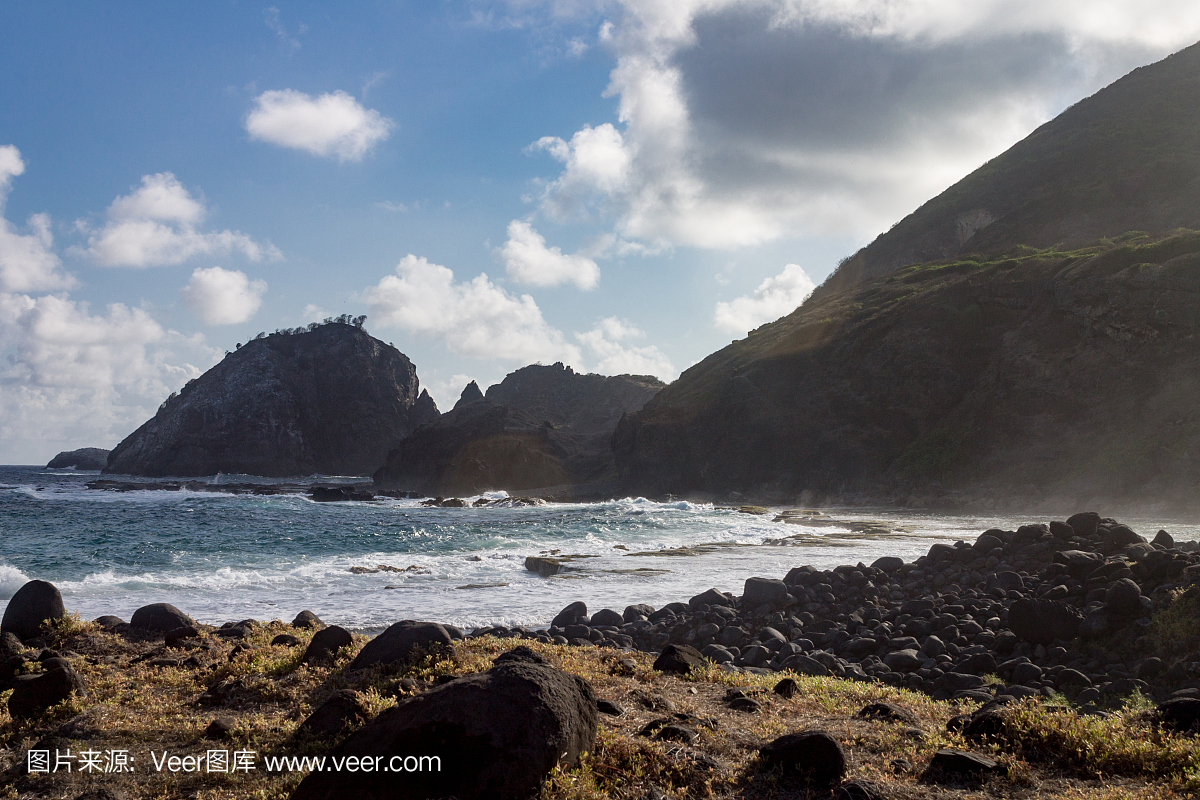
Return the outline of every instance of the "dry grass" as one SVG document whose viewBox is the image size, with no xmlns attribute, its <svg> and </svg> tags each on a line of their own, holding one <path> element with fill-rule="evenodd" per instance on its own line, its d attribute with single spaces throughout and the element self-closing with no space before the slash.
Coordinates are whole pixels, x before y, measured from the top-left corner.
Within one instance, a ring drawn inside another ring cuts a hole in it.
<svg viewBox="0 0 1200 800">
<path fill-rule="evenodd" d="M 1072 800 L 1183 797 L 1200 790 L 1200 741 L 1151 730 L 1133 705 L 1109 717 L 1084 717 L 1030 701 L 1012 708 L 1003 740 L 972 746 L 944 729 L 950 717 L 974 708 L 876 684 L 794 675 L 800 691 L 788 700 L 770 691 L 782 676 L 733 675 L 711 667 L 684 679 L 654 672 L 648 654 L 525 643 L 557 666 L 590 679 L 598 696 L 616 701 L 627 710 L 619 717 L 603 716 L 595 748 L 577 769 L 556 772 L 548 780 L 538 800 L 642 799 L 647 797 L 776 800 L 805 796 L 759 767 L 757 747 L 786 732 L 817 728 L 830 732 L 846 749 L 850 777 L 875 781 L 893 798 L 1060 798 Z M 356 689 L 371 713 L 379 713 L 407 691 L 398 685 L 402 677 L 415 682 L 415 692 L 445 676 L 481 671 L 516 641 L 485 638 L 461 644 L 453 654 L 431 654 L 400 673 L 367 672 L 347 675 L 343 669 L 364 640 L 358 639 L 333 664 L 315 667 L 298 663 L 303 647 L 270 646 L 270 640 L 284 630 L 306 641 L 312 634 L 276 623 L 256 629 L 241 645 L 212 637 L 191 641 L 180 649 L 165 649 L 159 640 L 132 641 L 71 619 L 51 633 L 53 647 L 80 655 L 72 660 L 88 685 L 88 697 L 72 699 L 33 723 L 20 723 L 0 711 L 0 798 L 74 798 L 88 788 L 120 788 L 132 798 L 286 798 L 303 775 L 267 773 L 262 767 L 263 756 L 323 753 L 333 742 L 295 736 L 296 727 L 336 689 Z M 128 750 L 135 758 L 135 773 L 20 775 L 26 749 L 52 735 L 71 750 Z M 936 750 L 947 745 L 989 753 L 1009 765 L 1009 775 L 968 792 L 923 786 L 915 779 Z M 149 752 L 201 756 L 209 749 L 254 750 L 260 768 L 245 775 L 156 772 Z M 672 713 L 686 716 L 698 734 L 691 744 L 655 741 L 637 734 L 649 722 Z M 918 716 L 919 727 L 858 719 L 857 710 L 874 700 L 901 703 Z M 195 704 L 204 691 L 223 682 L 236 686 L 225 705 L 210 707 Z M 758 713 L 734 712 L 725 701 L 734 688 L 752 696 L 763 706 Z M 148 665 L 151 658 L 194 656 L 208 665 L 200 669 Z M 217 717 L 233 722 L 230 741 L 205 740 L 205 728 Z"/>
</svg>

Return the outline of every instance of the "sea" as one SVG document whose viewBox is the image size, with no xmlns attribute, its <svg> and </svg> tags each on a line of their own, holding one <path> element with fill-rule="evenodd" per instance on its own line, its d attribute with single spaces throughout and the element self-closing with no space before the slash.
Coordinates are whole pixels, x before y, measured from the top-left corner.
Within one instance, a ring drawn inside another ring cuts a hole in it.
<svg viewBox="0 0 1200 800">
<path fill-rule="evenodd" d="M 707 503 L 657 502 L 636 496 L 607 501 L 504 508 L 446 508 L 422 506 L 420 500 L 318 503 L 301 494 L 264 495 L 152 490 L 117 492 L 87 489 L 99 473 L 0 465 L 0 606 L 28 579 L 49 580 L 61 590 L 67 609 L 87 619 L 109 614 L 128 619 L 137 607 L 168 601 L 197 620 L 214 625 L 248 618 L 288 620 L 308 608 L 326 622 L 369 633 L 402 619 L 436 620 L 469 630 L 492 625 L 543 627 L 568 603 L 582 599 L 591 611 L 645 602 L 657 608 L 713 587 L 740 595 L 747 576 L 782 577 L 793 567 L 809 564 L 824 569 L 897 555 L 908 561 L 926 553 L 934 542 L 973 541 L 982 531 L 1063 517 L 987 517 L 889 509 L 826 509 L 799 525 Z M 1200 539 L 1197 521 L 1122 519 L 1148 538 L 1162 527 L 1183 541 Z M 547 578 L 525 568 L 527 556 L 565 558 L 563 572 Z M 271 482 L 263 478 L 218 474 L 209 483 Z M 328 476 L 312 476 L 312 482 L 346 481 Z M 481 496 L 501 500 L 503 491 Z"/>
</svg>

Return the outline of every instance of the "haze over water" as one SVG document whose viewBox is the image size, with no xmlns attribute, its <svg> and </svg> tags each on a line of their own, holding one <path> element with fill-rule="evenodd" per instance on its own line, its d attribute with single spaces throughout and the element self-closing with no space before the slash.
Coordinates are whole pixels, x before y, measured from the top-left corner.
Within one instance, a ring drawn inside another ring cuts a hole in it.
<svg viewBox="0 0 1200 800">
<path fill-rule="evenodd" d="M 887 522 L 892 534 L 855 534 L 846 526 L 818 528 L 773 522 L 774 515 L 760 516 L 689 502 L 661 503 L 634 498 L 598 503 L 516 508 L 447 509 L 422 507 L 417 500 L 386 500 L 370 503 L 316 503 L 300 495 L 260 496 L 181 491 L 104 492 L 84 487 L 98 474 L 51 471 L 36 467 L 0 467 L 0 603 L 30 578 L 49 580 L 60 588 L 68 608 L 87 619 L 110 613 L 128 619 L 136 608 L 152 602 L 170 602 L 202 622 L 214 624 L 247 618 L 289 620 L 302 609 L 310 609 L 326 621 L 369 632 L 405 618 L 434 620 L 471 628 L 497 624 L 543 626 L 568 602 L 583 599 L 591 610 L 680 601 L 711 587 L 739 594 L 747 576 L 782 577 L 790 568 L 808 563 L 824 569 L 894 554 L 910 560 L 926 553 L 934 541 L 973 540 L 982 530 L 1050 519 L 977 517 L 888 511 L 824 510 L 833 520 Z M 594 557 L 572 561 L 572 570 L 548 579 L 524 569 L 525 557 L 550 551 Z M 1178 539 L 1198 539 L 1200 526 L 1148 519 L 1127 521 L 1143 535 L 1164 527 Z M 351 567 L 377 569 L 381 564 L 401 570 L 354 574 Z M 639 555 L 684 547 L 697 549 L 674 555 Z M 784 545 L 766 542 L 795 536 Z"/>
</svg>

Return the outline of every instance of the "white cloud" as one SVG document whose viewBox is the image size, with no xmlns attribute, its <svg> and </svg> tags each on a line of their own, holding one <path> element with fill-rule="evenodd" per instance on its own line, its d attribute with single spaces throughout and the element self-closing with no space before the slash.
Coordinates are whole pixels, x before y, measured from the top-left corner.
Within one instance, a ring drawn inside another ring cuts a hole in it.
<svg viewBox="0 0 1200 800">
<path fill-rule="evenodd" d="M 302 319 L 306 322 L 319 322 L 334 315 L 326 311 L 314 304 L 306 304 L 302 313 Z"/>
<path fill-rule="evenodd" d="M 280 257 L 278 250 L 271 244 L 260 245 L 248 236 L 236 231 L 203 232 L 196 229 L 207 213 L 204 203 L 191 195 L 171 172 L 143 176 L 140 186 L 130 194 L 116 198 L 109 207 L 105 227 L 89 235 L 87 252 L 102 266 L 144 267 L 180 264 L 195 256 L 240 252 L 251 261 Z"/>
<path fill-rule="evenodd" d="M 207 268 L 195 268 L 189 281 L 180 291 L 181 298 L 186 306 L 207 325 L 226 325 L 246 322 L 258 311 L 267 288 L 266 282 L 261 280 L 250 280 L 246 274 L 240 271 L 226 270 L 218 266 Z"/>
<path fill-rule="evenodd" d="M 591 354 L 592 371 L 602 374 L 627 374 L 652 375 L 666 382 L 673 380 L 676 372 L 667 356 L 654 346 L 639 347 L 627 343 L 631 340 L 642 339 L 645 334 L 628 322 L 614 317 L 600 319 L 592 330 L 575 334 L 576 338 Z"/>
<path fill-rule="evenodd" d="M 929 0 L 682 0 L 595 2 L 589 8 L 613 14 L 600 30 L 599 42 L 617 58 L 605 95 L 618 98 L 617 125 L 592 123 L 568 138 L 546 135 L 533 144 L 565 164 L 558 176 L 546 184 L 540 208 L 556 220 L 596 212 L 611 218 L 617 237 L 651 244 L 725 248 L 753 245 L 784 236 L 848 235 L 866 240 L 1025 135 L 1072 101 L 1092 92 L 1129 70 L 1200 38 L 1200 4 L 1179 1 L 985 0 L 969 3 Z M 558 3 L 547 0 L 540 7 L 551 20 L 560 14 Z M 536 3 L 510 0 L 522 12 Z"/>
<path fill-rule="evenodd" d="M 372 109 L 366 109 L 353 97 L 341 90 L 313 97 L 294 89 L 265 91 L 255 99 L 255 106 L 246 119 L 245 127 L 252 138 L 284 147 L 302 150 L 320 157 L 336 157 L 341 161 L 359 161 L 378 143 L 388 138 L 395 122 Z"/>
<path fill-rule="evenodd" d="M 205 344 L 202 336 L 185 337 L 173 331 L 166 331 L 143 310 L 113 303 L 102 316 L 90 314 L 86 305 L 58 295 L 35 297 L 23 294 L 0 294 L 0 349 L 5 367 L 0 372 L 0 443 L 6 463 L 28 463 L 47 460 L 57 450 L 87 446 L 111 446 L 151 416 L 159 403 L 171 392 L 215 362 L 218 354 Z"/>
<path fill-rule="evenodd" d="M 789 263 L 779 275 L 765 279 L 751 295 L 739 297 L 729 302 L 717 302 L 714 313 L 714 327 L 723 331 L 743 334 L 767 322 L 775 320 L 792 312 L 803 303 L 815 288 L 815 284 L 799 265 Z"/>
<path fill-rule="evenodd" d="M 499 252 L 504 262 L 508 276 L 517 282 L 539 286 L 555 286 L 565 283 L 573 283 L 583 291 L 595 288 L 601 274 L 596 262 L 582 254 L 567 255 L 558 247 L 547 247 L 545 239 L 529 223 L 514 219 L 507 227 L 508 239 Z"/>
<path fill-rule="evenodd" d="M 50 229 L 50 218 L 44 214 L 32 214 L 26 223 L 30 233 L 21 234 L 3 215 L 12 180 L 24 172 L 25 166 L 18 149 L 11 145 L 0 146 L 0 292 L 52 291 L 69 288 L 76 284 L 74 278 L 60 271 L 61 261 L 53 250 L 53 239 Z"/>
<path fill-rule="evenodd" d="M 501 358 L 525 363 L 562 361 L 577 364 L 580 360 L 579 350 L 546 322 L 533 298 L 528 295 L 514 296 L 495 284 L 483 273 L 468 281 L 456 283 L 450 269 L 411 254 L 404 257 L 396 268 L 396 274 L 386 276 L 363 293 L 373 325 L 394 328 L 439 338 L 456 354 L 481 358 Z"/>
<path fill-rule="evenodd" d="M 300 41 L 289 33 L 282 22 L 281 13 L 277 7 L 272 6 L 264 10 L 264 21 L 267 27 L 285 44 L 292 50 L 298 50 L 301 46 Z M 307 30 L 306 25 L 300 24 L 298 33 L 302 34 Z"/>
</svg>

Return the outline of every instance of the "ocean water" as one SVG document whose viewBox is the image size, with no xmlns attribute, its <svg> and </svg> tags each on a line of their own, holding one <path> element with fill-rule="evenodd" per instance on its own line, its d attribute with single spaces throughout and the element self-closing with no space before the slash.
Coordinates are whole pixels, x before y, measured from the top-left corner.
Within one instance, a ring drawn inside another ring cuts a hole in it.
<svg viewBox="0 0 1200 800">
<path fill-rule="evenodd" d="M 181 491 L 105 492 L 85 488 L 98 474 L 0 466 L 0 604 L 29 579 L 45 579 L 60 587 L 68 609 L 88 619 L 108 613 L 127 619 L 138 606 L 168 601 L 200 621 L 213 624 L 246 618 L 290 620 L 301 609 L 311 609 L 324 620 L 368 633 L 405 618 L 435 620 L 470 629 L 493 624 L 544 626 L 567 603 L 583 599 L 591 610 L 680 601 L 711 587 L 740 594 L 747 576 L 781 577 L 792 567 L 809 564 L 825 569 L 895 554 L 909 560 L 925 553 L 935 541 L 973 540 L 982 530 L 1048 520 L 825 508 L 826 525 L 797 525 L 704 504 L 651 502 L 643 498 L 519 508 L 446 509 L 421 507 L 417 500 L 386 500 L 368 503 L 317 503 L 298 495 L 260 496 Z M 546 579 L 524 568 L 525 557 L 549 552 L 575 556 L 569 571 Z M 1163 526 L 1179 539 L 1200 539 L 1194 521 L 1127 520 L 1148 536 Z M 391 569 L 357 575 L 351 568 L 378 569 L 381 564 Z M 218 475 L 217 481 L 238 482 L 248 479 Z"/>
</svg>

